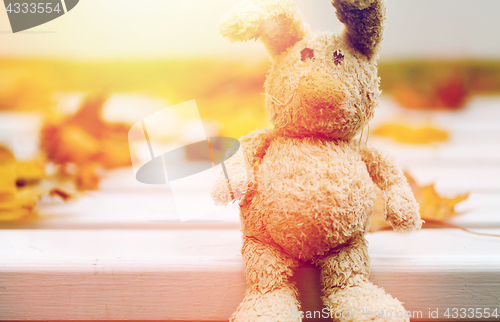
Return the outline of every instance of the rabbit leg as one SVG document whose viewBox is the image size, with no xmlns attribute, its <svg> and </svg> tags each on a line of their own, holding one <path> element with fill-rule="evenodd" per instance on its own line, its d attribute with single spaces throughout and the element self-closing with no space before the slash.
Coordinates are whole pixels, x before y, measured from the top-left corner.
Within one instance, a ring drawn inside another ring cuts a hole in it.
<svg viewBox="0 0 500 322">
<path fill-rule="evenodd" d="M 244 237 L 243 248 L 242 252 L 245 263 L 245 272 L 247 283 L 247 289 L 243 300 L 236 311 L 232 316 L 230 322 L 252 322 L 256 321 L 269 322 L 297 322 L 302 320 L 299 313 L 300 309 L 300 305 L 297 297 L 297 289 L 290 279 L 299 263 L 282 251 L 278 246 L 262 243 L 252 238 Z"/>
<path fill-rule="evenodd" d="M 316 262 L 321 269 L 321 280 L 323 288 L 323 302 L 329 310 L 335 321 L 357 321 L 392 321 L 409 322 L 405 317 L 405 309 L 399 301 L 388 294 L 381 288 L 374 285 L 368 280 L 369 274 L 369 260 L 366 241 L 363 236 L 359 235 L 352 239 L 349 243 L 334 250 Z"/>
</svg>

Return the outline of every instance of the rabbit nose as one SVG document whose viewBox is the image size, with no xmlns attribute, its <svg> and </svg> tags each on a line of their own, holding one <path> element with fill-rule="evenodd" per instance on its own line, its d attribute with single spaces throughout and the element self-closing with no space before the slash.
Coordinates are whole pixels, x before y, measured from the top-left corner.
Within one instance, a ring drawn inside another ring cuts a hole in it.
<svg viewBox="0 0 500 322">
<path fill-rule="evenodd" d="M 341 81 L 323 73 L 310 73 L 312 74 L 302 77 L 299 82 L 298 93 L 302 102 L 305 102 L 308 106 L 312 106 L 318 108 L 335 108 L 344 102 L 346 98 L 346 92 L 345 87 Z"/>
</svg>

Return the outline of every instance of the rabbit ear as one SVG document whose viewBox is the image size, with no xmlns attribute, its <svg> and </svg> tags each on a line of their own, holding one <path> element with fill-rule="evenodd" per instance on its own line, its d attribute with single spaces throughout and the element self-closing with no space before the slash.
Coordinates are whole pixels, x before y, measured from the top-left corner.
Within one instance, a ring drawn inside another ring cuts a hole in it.
<svg viewBox="0 0 500 322">
<path fill-rule="evenodd" d="M 386 14 L 385 0 L 333 0 L 333 6 L 336 8 L 338 20 L 346 26 L 345 36 L 352 47 L 371 59 L 378 51 L 383 37 L 383 33 L 385 25 L 384 22 Z"/>
<path fill-rule="evenodd" d="M 303 20 L 294 3 L 289 0 L 244 0 L 234 7 L 220 19 L 220 30 L 222 35 L 228 38 L 232 41 L 245 41 L 253 39 L 260 39 L 269 51 L 271 55 L 278 55 L 286 49 L 302 39 L 305 34 L 305 28 L 303 25 Z"/>
</svg>

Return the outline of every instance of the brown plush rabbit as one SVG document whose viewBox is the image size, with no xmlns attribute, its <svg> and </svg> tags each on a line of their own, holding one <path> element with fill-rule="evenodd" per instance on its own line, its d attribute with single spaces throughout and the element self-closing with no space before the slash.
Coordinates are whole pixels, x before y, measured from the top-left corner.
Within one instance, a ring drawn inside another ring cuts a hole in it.
<svg viewBox="0 0 500 322">
<path fill-rule="evenodd" d="M 300 262 L 308 261 L 320 267 L 325 306 L 341 321 L 406 321 L 402 304 L 369 281 L 369 261 L 364 232 L 376 198 L 375 187 L 379 187 L 385 194 L 386 218 L 397 231 L 411 231 L 421 227 L 418 205 L 402 172 L 386 154 L 355 139 L 372 116 L 380 95 L 376 61 L 384 27 L 385 5 L 384 0 L 334 0 L 338 18 L 346 27 L 338 34 L 311 31 L 303 21 L 293 2 L 289 0 L 244 0 L 221 18 L 221 33 L 232 41 L 261 40 L 271 56 L 272 64 L 265 86 L 267 108 L 274 128 L 257 130 L 241 139 L 241 150 L 226 162 L 230 182 L 221 176 L 211 194 L 217 204 L 227 204 L 235 196 L 229 191 L 244 191 L 240 201 L 245 271 L 248 287 L 243 301 L 232 317 L 232 321 L 301 321 L 300 315 L 292 313 L 300 310 L 296 288 L 290 280 Z M 368 314 L 360 314 L 358 310 L 385 312 L 377 318 Z"/>
</svg>

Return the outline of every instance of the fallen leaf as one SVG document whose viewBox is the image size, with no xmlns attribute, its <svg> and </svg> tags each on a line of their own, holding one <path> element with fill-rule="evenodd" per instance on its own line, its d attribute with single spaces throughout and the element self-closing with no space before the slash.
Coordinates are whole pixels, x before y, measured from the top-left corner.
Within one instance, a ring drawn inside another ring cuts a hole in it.
<svg viewBox="0 0 500 322">
<path fill-rule="evenodd" d="M 465 87 L 464 80 L 460 77 L 455 76 L 451 76 L 443 82 L 438 84 L 436 87 L 435 94 L 436 107 L 443 109 L 458 109 L 465 106 L 467 100 L 468 92 Z"/>
<path fill-rule="evenodd" d="M 72 196 L 66 192 L 62 190 L 56 188 L 49 190 L 49 195 L 52 196 L 57 196 L 66 201 L 72 198 Z"/>
<path fill-rule="evenodd" d="M 16 168 L 16 183 L 18 187 L 23 187 L 23 186 L 35 184 L 39 182 L 45 177 L 44 164 L 42 160 L 31 160 L 27 161 L 18 162 Z"/>
<path fill-rule="evenodd" d="M 427 220 L 433 224 L 445 221 L 460 214 L 454 210 L 456 204 L 467 199 L 469 195 L 468 193 L 459 195 L 452 198 L 446 198 L 437 193 L 433 184 L 421 187 L 420 187 L 412 177 L 408 173 L 404 173 L 408 182 L 420 207 L 420 215 L 423 220 Z M 392 228 L 389 224 L 384 221 L 384 206 L 382 200 L 382 190 L 377 190 L 377 199 L 375 204 L 373 213 L 371 217 L 369 231 L 373 232 Z M 428 228 L 432 226 L 431 224 L 424 224 L 423 228 Z"/>
<path fill-rule="evenodd" d="M 383 137 L 388 137 L 398 142 L 408 144 L 427 144 L 449 140 L 449 135 L 446 131 L 430 125 L 426 125 L 417 127 L 412 127 L 398 123 L 392 122 L 383 124 L 373 130 L 372 135 Z"/>
<path fill-rule="evenodd" d="M 455 110 L 465 106 L 469 93 L 465 86 L 465 83 L 463 77 L 456 75 L 452 75 L 447 78 L 433 85 L 432 89 L 428 92 L 416 88 L 410 85 L 402 85 L 397 88 L 394 93 L 394 97 L 401 106 L 412 109 L 430 109 L 435 110 L 439 109 L 446 110 Z"/>
<path fill-rule="evenodd" d="M 0 146 L 0 222 L 15 221 L 26 221 L 37 217 L 35 209 L 39 198 L 43 195 L 56 193 L 64 199 L 68 199 L 72 194 L 70 189 L 63 188 L 63 186 L 56 181 L 47 179 L 40 160 L 34 160 L 21 162 L 17 162 L 12 152 L 3 146 Z"/>
<path fill-rule="evenodd" d="M 17 189 L 16 184 L 16 160 L 12 152 L 6 148 L 0 145 L 0 202 L 12 199 L 12 196 L 16 194 Z"/>
<path fill-rule="evenodd" d="M 100 152 L 98 140 L 82 128 L 75 125 L 46 125 L 42 131 L 42 147 L 47 154 L 48 159 L 51 161 L 62 164 L 67 163 L 76 163 L 78 164 L 90 162 L 98 158 Z"/>
<path fill-rule="evenodd" d="M 113 168 L 127 166 L 131 165 L 131 161 L 128 143 L 128 134 L 129 126 L 121 123 L 109 123 L 102 119 L 102 109 L 107 99 L 107 95 L 90 95 L 85 99 L 77 113 L 63 120 L 47 124 L 42 128 L 42 147 L 51 161 L 61 164 L 66 163 L 84 164 L 95 163 L 105 168 Z"/>
<path fill-rule="evenodd" d="M 72 116 L 50 123 L 45 124 L 42 130 L 41 146 L 50 161 L 61 165 L 61 175 L 65 178 L 72 178 L 79 190 L 97 190 L 99 181 L 98 168 L 111 168 L 131 166 L 131 159 L 128 140 L 128 134 L 129 126 L 121 123 L 108 123 L 102 117 L 102 109 L 107 99 L 107 95 L 89 95 L 84 101 L 78 111 Z M 75 171 L 67 171 L 68 165 L 76 167 Z"/>
<path fill-rule="evenodd" d="M 432 109 L 435 105 L 434 99 L 422 92 L 408 85 L 402 85 L 395 90 L 394 95 L 395 100 L 402 106 L 407 108 L 414 109 Z"/>
<path fill-rule="evenodd" d="M 97 166 L 94 164 L 87 164 L 85 165 L 80 165 L 77 170 L 75 178 L 76 178 L 76 185 L 79 190 L 97 190 L 99 186 L 99 177 L 97 171 Z"/>
<path fill-rule="evenodd" d="M 454 209 L 456 204 L 467 199 L 470 193 L 463 194 L 450 198 L 443 197 L 439 194 L 436 191 L 433 184 L 420 187 L 412 177 L 408 173 L 404 173 L 409 183 L 420 206 L 420 214 L 422 219 L 444 221 L 452 217 L 459 215 Z"/>
</svg>

